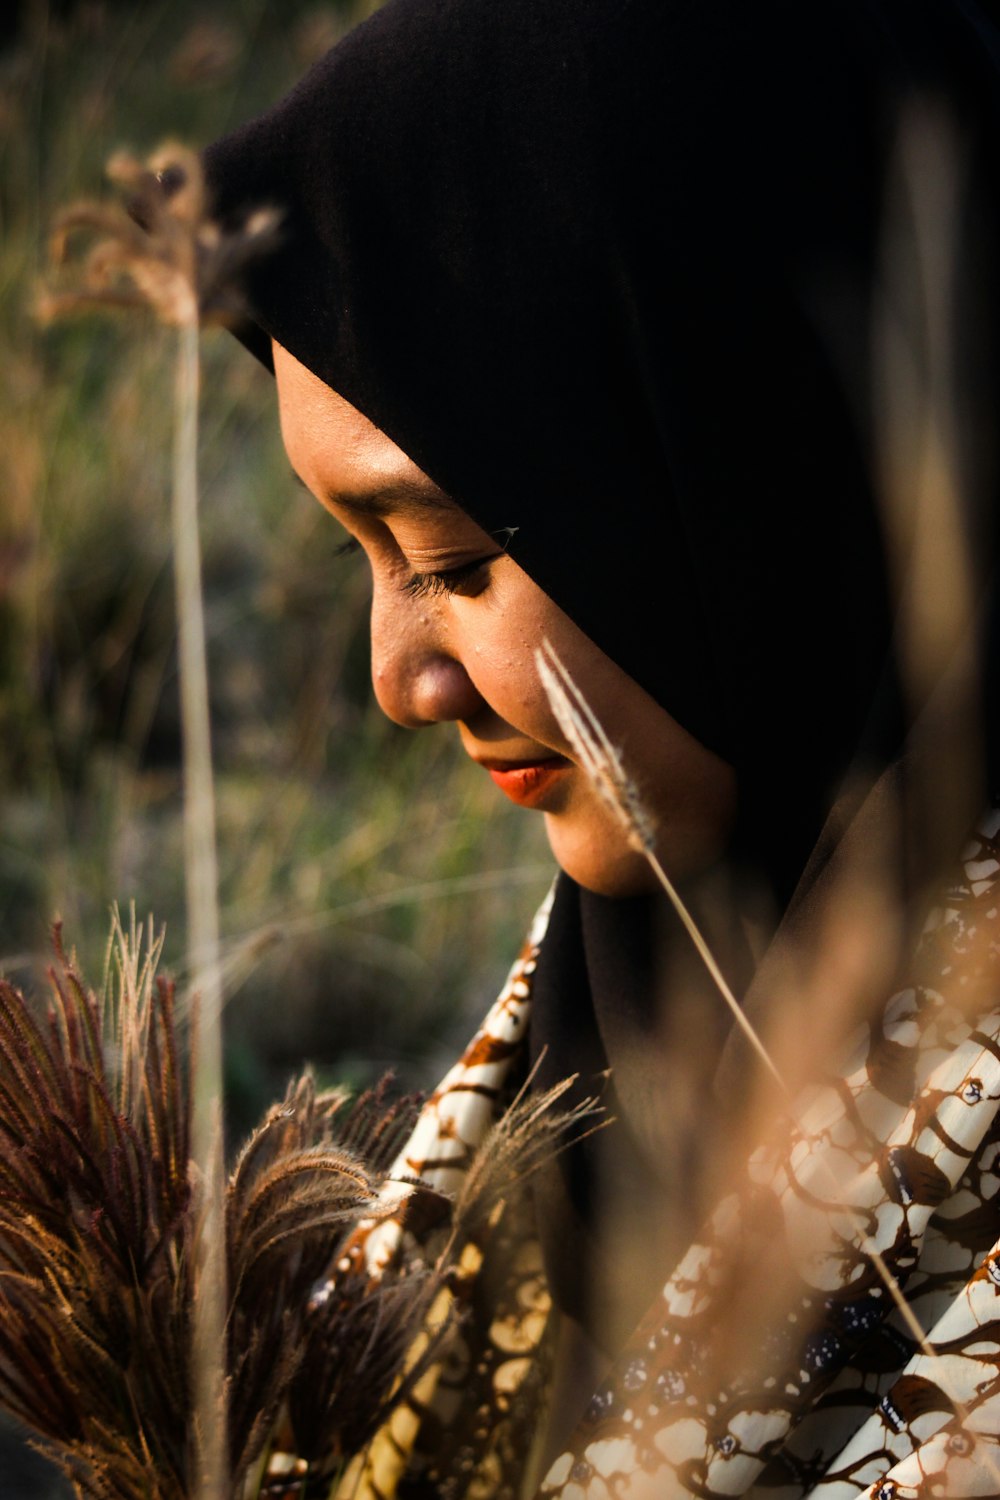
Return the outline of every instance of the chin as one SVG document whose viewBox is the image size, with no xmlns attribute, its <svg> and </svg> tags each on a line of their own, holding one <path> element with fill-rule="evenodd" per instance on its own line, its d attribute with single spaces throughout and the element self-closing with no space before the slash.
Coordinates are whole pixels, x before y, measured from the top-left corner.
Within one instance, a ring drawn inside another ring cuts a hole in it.
<svg viewBox="0 0 1000 1500">
<path fill-rule="evenodd" d="M 639 895 L 657 888 L 656 878 L 645 858 L 630 847 L 617 828 L 577 828 L 569 821 L 552 816 L 546 818 L 548 838 L 554 855 L 561 869 L 580 886 L 599 895 L 615 898 Z"/>
</svg>

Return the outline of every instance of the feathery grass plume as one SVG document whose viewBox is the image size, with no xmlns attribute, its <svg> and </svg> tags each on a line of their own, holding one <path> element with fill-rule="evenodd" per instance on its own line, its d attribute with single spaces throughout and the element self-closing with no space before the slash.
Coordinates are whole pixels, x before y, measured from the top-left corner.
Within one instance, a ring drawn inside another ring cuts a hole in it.
<svg viewBox="0 0 1000 1500">
<path fill-rule="evenodd" d="M 229 1302 L 228 1365 L 231 1390 L 230 1443 L 234 1489 L 240 1486 L 270 1440 L 284 1408 L 290 1421 L 289 1447 L 307 1465 L 332 1453 L 336 1460 L 362 1446 L 385 1415 L 432 1291 L 424 1265 L 406 1265 L 396 1281 L 381 1287 L 357 1277 L 336 1288 L 328 1279 L 330 1265 L 346 1235 L 362 1221 L 375 1222 L 397 1212 L 404 1189 L 394 1192 L 386 1174 L 415 1118 L 415 1098 L 390 1099 L 388 1078 L 350 1104 L 342 1091 L 317 1092 L 308 1074 L 290 1085 L 284 1102 L 273 1107 L 245 1145 L 230 1176 L 226 1197 Z"/>
<path fill-rule="evenodd" d="M 188 1043 L 175 1014 L 173 986 L 154 975 L 160 940 L 136 932 L 126 935 L 117 923 L 111 978 L 100 995 L 87 989 L 57 935 L 51 1001 L 42 1020 L 17 989 L 0 980 L 0 1403 L 34 1430 L 81 1496 L 191 1500 L 201 1480 L 192 1363 L 195 1252 L 204 1210 L 204 1187 L 191 1172 L 192 1101 L 187 1077 Z M 359 1285 L 339 1297 L 315 1298 L 315 1288 L 347 1232 L 393 1212 L 398 1201 L 386 1192 L 386 1171 L 414 1117 L 415 1099 L 389 1100 L 385 1082 L 351 1105 L 341 1092 L 318 1093 L 308 1075 L 293 1084 L 250 1139 L 236 1163 L 226 1191 L 226 1375 L 231 1391 L 226 1475 L 217 1496 L 243 1495 L 286 1404 L 310 1447 L 329 1442 L 328 1416 L 341 1443 L 362 1443 L 386 1410 L 433 1289 L 423 1266 L 410 1267 L 386 1288 Z"/>
<path fill-rule="evenodd" d="M 198 996 L 200 1036 L 194 1085 L 193 1146 L 203 1183 L 203 1218 L 195 1256 L 195 1382 L 198 1395 L 196 1419 L 204 1500 L 215 1500 L 223 1484 L 226 1391 L 222 1371 L 224 1272 L 221 1198 L 223 1188 L 221 994 L 216 825 L 198 511 L 197 447 L 200 367 L 199 340 L 202 323 L 230 321 L 241 310 L 236 279 L 248 260 L 273 246 L 278 216 L 266 208 L 249 215 L 241 229 L 225 234 L 208 216 L 203 175 L 197 155 L 177 145 L 166 145 L 146 166 L 122 152 L 110 161 L 107 174 L 128 194 L 126 204 L 79 203 L 58 218 L 51 247 L 56 264 L 78 272 L 77 284 L 44 292 L 38 310 L 46 318 L 94 308 L 151 308 L 160 321 L 177 329 L 172 497 L 172 516 L 183 750 L 185 881 L 190 984 Z M 69 262 L 69 249 L 82 235 L 93 242 L 82 263 Z"/>
<path fill-rule="evenodd" d="M 618 752 L 549 641 L 545 638 L 534 654 L 536 668 L 557 722 L 579 757 L 583 768 L 606 805 L 623 827 L 630 847 L 643 854 L 655 857 L 655 828 L 643 805 L 637 790 L 627 775 Z"/>
<path fill-rule="evenodd" d="M 541 1061 L 540 1057 L 509 1107 L 489 1132 L 466 1174 L 455 1207 L 455 1225 L 468 1234 L 486 1221 L 497 1205 L 517 1185 L 570 1146 L 611 1122 L 597 1098 L 586 1097 L 567 1109 L 556 1106 L 577 1081 L 576 1074 L 537 1094 L 530 1089 Z"/>
<path fill-rule="evenodd" d="M 309 1496 L 320 1481 L 343 1480 L 348 1494 L 356 1469 L 351 1466 L 396 1406 L 412 1396 L 420 1406 L 461 1341 L 464 1321 L 473 1313 L 467 1286 L 470 1266 L 478 1267 L 494 1233 L 501 1232 L 505 1209 L 523 1210 L 523 1203 L 512 1204 L 532 1175 L 570 1145 L 605 1123 L 603 1106 L 589 1097 L 566 1109 L 559 1104 L 576 1080 L 572 1077 L 538 1094 L 531 1092 L 535 1068 L 474 1152 L 454 1200 L 409 1177 L 388 1184 L 395 1201 L 382 1199 L 383 1214 L 395 1219 L 399 1232 L 395 1250 L 376 1277 L 348 1273 L 319 1284 L 312 1300 L 316 1320 L 307 1332 L 316 1369 L 326 1360 L 325 1381 L 296 1381 L 289 1407 L 299 1453 L 310 1459 Z M 454 1461 L 465 1445 L 485 1439 L 481 1415 L 471 1413 L 469 1430 L 457 1423 L 442 1441 Z M 443 1495 L 455 1494 L 462 1478 L 439 1455 Z M 378 1403 L 362 1394 L 366 1379 L 373 1394 L 382 1382 L 384 1394 Z"/>
<path fill-rule="evenodd" d="M 180 1055 L 172 985 L 153 976 L 158 943 L 148 931 L 142 962 L 139 933 L 126 942 L 118 927 L 114 974 L 100 996 L 87 989 L 63 948 L 58 928 L 48 1011 L 40 1020 L 15 988 L 0 980 L 0 1402 L 39 1434 L 80 1495 L 184 1497 L 190 1466 L 190 1332 L 193 1208 L 190 1176 L 190 1113 Z"/>
<path fill-rule="evenodd" d="M 0 980 L 0 1404 L 31 1428 L 83 1500 L 192 1500 L 205 1485 L 193 1359 L 198 1247 L 204 1236 L 207 1186 L 192 1160 L 191 1025 L 176 1012 L 173 985 L 155 974 L 161 939 L 133 918 L 127 933 L 116 916 L 104 990 L 87 989 L 57 930 L 50 999 L 43 1017 L 11 984 Z M 283 1481 L 283 1494 L 301 1497 L 340 1474 L 446 1349 L 463 1310 L 447 1294 L 469 1244 L 485 1244 L 501 1202 L 600 1113 L 593 1100 L 560 1110 L 569 1081 L 535 1097 L 526 1086 L 471 1160 L 467 1184 L 455 1202 L 420 1181 L 392 1176 L 420 1101 L 390 1096 L 388 1079 L 351 1102 L 342 1091 L 318 1091 L 308 1074 L 295 1081 L 246 1142 L 227 1181 L 224 1218 L 225 1326 L 223 1362 L 228 1394 L 225 1466 L 216 1500 L 253 1500 L 269 1482 L 268 1465 L 276 1444 L 295 1458 Z M 436 1227 L 430 1237 L 404 1235 L 404 1251 L 376 1276 L 362 1268 L 330 1277 L 351 1235 L 395 1217 Z"/>
</svg>

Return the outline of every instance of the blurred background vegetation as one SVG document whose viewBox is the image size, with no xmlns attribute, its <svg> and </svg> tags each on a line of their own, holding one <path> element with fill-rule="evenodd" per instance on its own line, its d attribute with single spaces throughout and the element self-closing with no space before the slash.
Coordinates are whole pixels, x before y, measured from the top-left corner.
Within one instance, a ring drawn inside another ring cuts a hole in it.
<svg viewBox="0 0 1000 1500">
<path fill-rule="evenodd" d="M 199 146 L 268 104 L 372 5 L 371 0 L 253 0 L 29 3 L 4 19 L 0 33 L 0 595 L 0 970 L 26 988 L 42 987 L 52 918 L 59 914 L 88 974 L 99 983 L 112 902 L 166 924 L 166 967 L 183 978 L 179 740 L 168 505 L 172 339 L 151 321 L 94 317 L 42 330 L 31 315 L 53 213 L 75 199 L 104 193 L 103 164 L 122 145 L 144 156 L 168 137 Z M 408 1086 L 428 1086 L 448 1063 L 497 988 L 552 869 L 539 820 L 510 807 L 462 753 L 452 731 L 410 735 L 383 721 L 369 695 L 366 629 L 368 585 L 364 560 L 334 558 L 342 533 L 292 479 L 280 445 L 271 379 L 224 332 L 205 335 L 201 459 L 203 534 L 219 814 L 222 918 L 227 961 L 226 1059 L 228 1136 L 233 1145 L 307 1060 L 324 1080 L 361 1084 L 391 1066 Z M 1 1500 L 60 1493 L 24 1452 L 0 1451 Z"/>
</svg>

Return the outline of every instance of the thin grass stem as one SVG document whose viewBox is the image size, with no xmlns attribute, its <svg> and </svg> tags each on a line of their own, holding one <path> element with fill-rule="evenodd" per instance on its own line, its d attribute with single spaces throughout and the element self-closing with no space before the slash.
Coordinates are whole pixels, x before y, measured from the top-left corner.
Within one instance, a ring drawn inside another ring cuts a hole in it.
<svg viewBox="0 0 1000 1500">
<path fill-rule="evenodd" d="M 218 885 L 215 808 L 198 511 L 197 455 L 200 366 L 198 308 L 192 297 L 192 314 L 178 329 L 172 519 L 177 607 L 184 780 L 183 812 L 188 959 L 191 990 L 198 998 L 198 1042 L 193 1061 L 193 1156 L 200 1175 L 204 1203 L 198 1288 L 194 1306 L 194 1382 L 197 1415 L 197 1500 L 214 1500 L 224 1492 L 227 1471 L 224 1350 L 225 1306 L 225 1260 L 222 1201 L 224 1170 L 221 1110 L 222 1070 Z"/>
<path fill-rule="evenodd" d="M 548 640 L 544 638 L 541 647 L 535 651 L 536 667 L 554 715 L 599 794 L 621 822 L 632 847 L 642 853 L 673 906 L 731 1013 L 788 1104 L 792 1103 L 792 1093 L 762 1041 L 733 994 L 696 923 L 658 857 L 652 823 L 615 747 L 580 689 Z M 860 1218 L 848 1204 L 841 1206 L 858 1236 L 860 1246 L 867 1255 L 918 1348 L 937 1367 L 939 1384 L 948 1393 L 960 1421 L 969 1426 L 970 1411 L 953 1390 L 947 1363 L 935 1351 L 885 1259 L 864 1230 Z M 835 1194 L 839 1197 L 839 1184 L 821 1156 L 820 1164 Z M 1000 1466 L 987 1455 L 987 1464 L 1000 1486 Z"/>
</svg>

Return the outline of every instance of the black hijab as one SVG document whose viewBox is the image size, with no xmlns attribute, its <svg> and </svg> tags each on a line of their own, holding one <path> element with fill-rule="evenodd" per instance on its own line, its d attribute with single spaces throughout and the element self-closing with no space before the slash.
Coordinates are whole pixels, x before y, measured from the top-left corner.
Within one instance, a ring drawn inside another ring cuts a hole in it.
<svg viewBox="0 0 1000 1500">
<path fill-rule="evenodd" d="M 878 387 L 871 332 L 894 287 L 886 284 L 883 230 L 899 115 L 915 97 L 942 109 L 956 135 L 967 185 L 956 226 L 956 385 L 964 433 L 994 426 L 996 192 L 1000 177 L 1000 40 L 991 16 L 967 0 L 392 0 L 328 54 L 278 106 L 208 150 L 208 179 L 224 223 L 266 203 L 282 210 L 281 247 L 249 276 L 247 342 L 266 360 L 270 335 L 378 425 L 485 529 L 514 528 L 509 552 L 575 622 L 684 726 L 735 766 L 741 803 L 733 861 L 768 888 L 778 917 L 825 861 L 809 858 L 826 824 L 828 853 L 842 833 L 827 817 L 849 773 L 862 790 L 905 761 L 918 704 L 903 698 L 894 648 L 894 611 L 878 496 Z M 605 903 L 563 881 L 539 987 L 536 1039 L 550 1041 L 553 1072 L 617 1065 L 619 1107 L 643 1175 L 648 1169 L 647 1110 L 629 1121 L 630 1099 L 656 1094 L 640 1063 L 653 997 L 654 917 L 647 903 Z M 963 475 L 978 568 L 972 599 L 990 656 L 993 491 L 988 456 L 975 444 Z M 587 1221 L 588 1172 L 578 1158 L 569 1194 Z M 737 938 L 724 945 L 737 984 L 754 971 Z M 988 787 L 986 772 L 960 801 L 951 838 Z M 993 694 L 983 694 L 991 748 Z M 579 1314 L 580 1288 L 563 1298 Z"/>
</svg>

